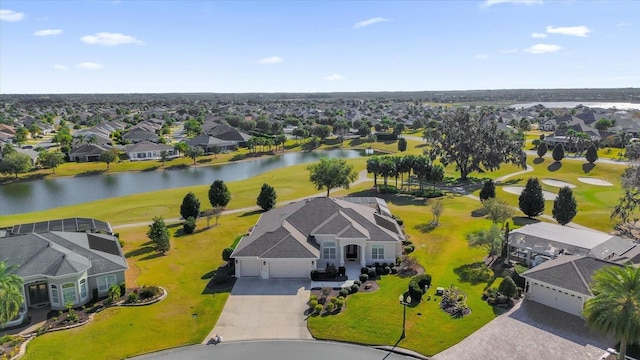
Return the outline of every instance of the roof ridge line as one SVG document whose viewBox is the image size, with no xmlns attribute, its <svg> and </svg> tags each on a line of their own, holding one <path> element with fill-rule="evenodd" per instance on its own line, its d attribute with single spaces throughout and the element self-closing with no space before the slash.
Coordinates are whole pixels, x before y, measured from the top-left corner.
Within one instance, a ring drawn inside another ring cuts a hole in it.
<svg viewBox="0 0 640 360">
<path fill-rule="evenodd" d="M 582 282 L 586 287 L 590 294 L 593 295 L 590 286 L 580 271 L 575 263 L 576 260 L 580 260 L 578 259 L 572 259 L 570 262 L 578 274 L 578 275 Z"/>
</svg>

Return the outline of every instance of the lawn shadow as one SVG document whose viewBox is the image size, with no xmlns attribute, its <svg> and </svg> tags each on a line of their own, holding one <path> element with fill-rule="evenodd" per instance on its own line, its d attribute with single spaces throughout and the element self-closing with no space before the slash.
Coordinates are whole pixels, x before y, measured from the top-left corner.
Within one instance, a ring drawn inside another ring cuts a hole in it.
<svg viewBox="0 0 640 360">
<path fill-rule="evenodd" d="M 156 171 L 161 166 L 157 165 L 155 166 L 154 166 L 140 170 L 143 172 L 149 172 Z"/>
<path fill-rule="evenodd" d="M 154 259 L 160 257 L 165 256 L 165 254 L 155 252 L 157 253 L 150 254 L 139 259 L 141 260 L 141 261 Z"/>
<path fill-rule="evenodd" d="M 533 160 L 533 164 L 537 164 L 536 165 L 540 164 L 544 162 L 544 158 L 542 158 L 538 157 Z"/>
<path fill-rule="evenodd" d="M 547 171 L 554 172 L 558 170 L 562 167 L 562 163 L 558 161 L 556 161 L 552 163 L 547 167 Z"/>
<path fill-rule="evenodd" d="M 176 164 L 165 168 L 165 170 L 179 170 L 184 169 L 190 166 L 191 165 L 185 164 Z"/>
<path fill-rule="evenodd" d="M 201 279 L 204 280 L 214 278 L 212 277 L 216 274 L 217 270 L 212 270 L 208 272 L 201 276 Z"/>
<path fill-rule="evenodd" d="M 235 277 L 231 277 L 231 271 L 228 263 L 219 267 L 215 270 L 210 271 L 202 276 L 201 279 L 209 279 L 205 287 L 202 292 L 202 294 L 215 294 L 229 292 L 233 289 L 236 279 Z M 216 276 L 220 271 L 225 272 L 220 276 Z"/>
<path fill-rule="evenodd" d="M 587 164 L 583 164 L 582 167 L 584 173 L 588 173 L 595 168 L 596 165 L 592 163 L 585 163 Z"/>
<path fill-rule="evenodd" d="M 480 218 L 486 216 L 487 214 L 486 210 L 483 208 L 479 208 L 472 211 L 471 212 L 471 216 L 475 218 Z"/>
<path fill-rule="evenodd" d="M 484 262 L 475 262 L 477 263 L 465 264 L 453 269 L 453 272 L 459 277 L 459 281 L 464 282 L 470 283 L 471 285 L 475 285 L 483 283 L 488 283 L 495 280 L 495 275 L 492 276 L 492 272 L 489 269 Z"/>
<path fill-rule="evenodd" d="M 417 231 L 418 230 L 423 233 L 428 233 L 434 230 L 437 226 L 432 222 L 428 222 L 430 223 L 419 224 L 414 227 Z"/>
<path fill-rule="evenodd" d="M 255 215 L 263 213 L 263 211 L 261 210 L 254 210 L 252 211 L 246 212 L 240 215 L 239 217 L 246 217 Z"/>
<path fill-rule="evenodd" d="M 174 223 L 166 225 L 167 228 L 172 228 L 179 227 L 183 225 L 183 223 L 179 222 L 178 223 Z"/>
<path fill-rule="evenodd" d="M 104 170 L 91 170 L 79 173 L 74 176 L 78 177 L 89 176 L 100 175 L 106 172 L 106 169 L 102 169 Z"/>
<path fill-rule="evenodd" d="M 508 186 L 517 184 L 523 180 L 523 179 L 519 177 L 517 178 L 511 178 L 505 181 L 500 182 L 499 185 L 500 186 Z"/>
<path fill-rule="evenodd" d="M 201 164 L 208 163 L 212 162 L 214 160 L 210 158 L 204 158 L 206 159 L 201 159 L 197 161 L 197 162 Z"/>
<path fill-rule="evenodd" d="M 538 223 L 541 221 L 533 218 L 523 217 L 513 217 L 512 220 L 515 226 L 523 226 L 525 225 Z"/>
<path fill-rule="evenodd" d="M 416 144 L 415 148 L 422 148 L 427 146 L 427 145 L 426 143 L 422 143 L 417 145 Z"/>
<path fill-rule="evenodd" d="M 154 251 L 154 248 L 151 246 L 143 246 L 147 244 L 142 244 L 144 245 L 134 250 L 127 252 L 125 255 L 126 258 L 135 257 L 147 254 L 148 253 Z"/>
</svg>

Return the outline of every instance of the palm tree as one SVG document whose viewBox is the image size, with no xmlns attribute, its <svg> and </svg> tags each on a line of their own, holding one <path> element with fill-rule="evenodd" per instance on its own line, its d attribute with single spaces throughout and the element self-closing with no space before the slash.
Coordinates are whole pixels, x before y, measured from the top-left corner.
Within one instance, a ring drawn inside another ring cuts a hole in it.
<svg viewBox="0 0 640 360">
<path fill-rule="evenodd" d="M 366 164 L 366 169 L 368 173 L 373 173 L 374 177 L 374 187 L 378 188 L 377 187 L 377 177 L 380 172 L 380 158 L 376 156 L 375 156 L 368 158 Z"/>
<path fill-rule="evenodd" d="M 629 266 L 621 267 L 617 266 L 603 267 L 594 274 L 591 289 L 595 296 L 587 300 L 583 312 L 587 323 L 595 328 L 604 332 L 612 332 L 616 339 L 620 340 L 620 352 L 618 359 L 625 359 L 627 345 L 637 342 L 640 337 L 640 269 Z"/>
<path fill-rule="evenodd" d="M 7 267 L 5 262 L 0 262 L 0 329 L 7 322 L 17 316 L 23 303 L 22 287 L 23 283 L 21 277 L 12 273 L 18 268 L 15 266 Z"/>
</svg>

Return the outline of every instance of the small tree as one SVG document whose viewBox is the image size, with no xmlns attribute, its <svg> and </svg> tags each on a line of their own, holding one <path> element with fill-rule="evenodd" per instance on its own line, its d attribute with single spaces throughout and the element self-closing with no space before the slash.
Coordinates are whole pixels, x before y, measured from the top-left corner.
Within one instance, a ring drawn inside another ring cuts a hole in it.
<svg viewBox="0 0 640 360">
<path fill-rule="evenodd" d="M 121 296 L 121 290 L 119 285 L 115 284 L 114 284 L 109 287 L 107 301 L 110 303 L 115 303 Z"/>
<path fill-rule="evenodd" d="M 271 186 L 265 183 L 262 186 L 262 187 L 256 203 L 263 211 L 268 211 L 275 207 L 276 203 L 277 195 L 275 189 Z"/>
<path fill-rule="evenodd" d="M 223 249 L 222 253 L 222 257 L 224 261 L 229 261 L 234 250 L 232 247 L 228 247 L 224 249 Z"/>
<path fill-rule="evenodd" d="M 218 155 L 221 151 L 221 147 L 218 145 L 213 145 L 211 149 L 211 151 L 214 155 L 214 158 L 218 159 L 217 158 L 217 153 Z"/>
<path fill-rule="evenodd" d="M 513 207 L 505 201 L 501 199 L 497 198 L 491 198 L 483 201 L 483 206 L 488 218 L 495 224 L 501 224 L 513 216 L 514 212 Z"/>
<path fill-rule="evenodd" d="M 519 207 L 522 212 L 530 218 L 539 216 L 543 213 L 545 206 L 545 202 L 541 186 L 537 178 L 529 178 L 525 187 L 519 197 Z"/>
<path fill-rule="evenodd" d="M 204 151 L 201 147 L 195 146 L 191 147 L 188 147 L 185 152 L 185 155 L 193 160 L 193 165 L 197 164 L 196 163 L 196 159 L 199 157 L 204 155 Z"/>
<path fill-rule="evenodd" d="M 400 152 L 403 152 L 407 150 L 407 140 L 404 138 L 400 138 L 398 141 L 397 147 Z"/>
<path fill-rule="evenodd" d="M 215 180 L 210 187 L 208 194 L 209 201 L 213 208 L 214 207 L 219 206 L 223 208 L 228 204 L 231 198 L 231 194 L 226 184 L 221 180 Z"/>
<path fill-rule="evenodd" d="M 565 150 L 563 145 L 561 144 L 557 144 L 554 148 L 552 154 L 554 161 L 559 162 L 564 158 L 565 154 Z"/>
<path fill-rule="evenodd" d="M 489 254 L 493 259 L 496 254 L 502 243 L 502 233 L 494 223 L 488 230 L 483 229 L 470 233 L 466 236 L 469 246 L 476 247 L 484 247 L 489 250 Z"/>
<path fill-rule="evenodd" d="M 211 209 L 207 209 L 202 212 L 205 217 L 206 217 L 207 221 L 207 229 L 210 228 L 210 223 L 211 217 L 212 219 L 215 214 L 214 211 L 214 209 L 210 208 Z"/>
<path fill-rule="evenodd" d="M 586 152 L 585 157 L 587 161 L 591 164 L 592 164 L 598 160 L 598 155 L 596 146 L 592 144 L 593 145 L 589 146 Z"/>
<path fill-rule="evenodd" d="M 495 182 L 491 179 L 485 181 L 482 189 L 480 192 L 479 196 L 481 201 L 483 201 L 491 198 L 495 198 L 496 196 Z"/>
<path fill-rule="evenodd" d="M 349 189 L 350 182 L 352 182 L 357 178 L 357 174 L 353 169 L 353 165 L 348 164 L 345 160 L 334 158 L 335 159 L 323 158 L 319 162 L 308 166 L 307 168 L 310 172 L 310 180 L 316 187 L 319 190 L 327 189 L 327 197 L 329 197 L 329 193 L 332 188 L 339 187 Z"/>
<path fill-rule="evenodd" d="M 537 154 L 539 158 L 543 158 L 546 154 L 548 151 L 548 147 L 546 143 L 545 142 L 541 142 L 537 149 Z"/>
<path fill-rule="evenodd" d="M 147 234 L 147 236 L 154 244 L 155 248 L 157 252 L 163 254 L 170 249 L 170 237 L 169 232 L 164 221 L 162 217 L 154 217 L 153 222 L 149 227 Z"/>
<path fill-rule="evenodd" d="M 433 217 L 432 224 L 436 226 L 439 225 L 439 218 L 444 210 L 444 206 L 442 202 L 443 201 L 437 200 L 431 204 L 431 211 L 433 215 Z"/>
<path fill-rule="evenodd" d="M 195 231 L 196 225 L 197 227 L 196 221 L 194 217 L 188 217 L 184 223 L 183 224 L 183 229 L 186 234 L 191 234 Z"/>
<path fill-rule="evenodd" d="M 553 218 L 560 224 L 564 225 L 570 222 L 576 216 L 577 212 L 577 204 L 574 196 L 571 189 L 567 186 L 563 186 L 560 190 L 557 197 L 554 201 L 552 213 Z"/>
<path fill-rule="evenodd" d="M 102 152 L 100 156 L 100 161 L 106 163 L 107 165 L 107 170 L 111 169 L 110 168 L 110 163 L 112 163 L 116 161 L 118 157 L 118 154 L 116 149 L 110 149 Z"/>
<path fill-rule="evenodd" d="M 193 192 L 189 192 L 183 199 L 182 204 L 180 208 L 180 214 L 183 219 L 186 219 L 190 217 L 197 218 L 200 213 L 200 201 Z"/>
<path fill-rule="evenodd" d="M 47 168 L 51 168 L 53 173 L 55 174 L 55 169 L 64 162 L 64 154 L 57 152 L 41 152 L 38 157 L 38 161 L 43 167 Z"/>
<path fill-rule="evenodd" d="M 31 169 L 32 165 L 31 159 L 29 155 L 23 153 L 13 152 L 3 157 L 0 161 L 0 173 L 7 174 L 14 174 L 16 179 L 18 178 L 18 174 L 27 172 Z"/>
<path fill-rule="evenodd" d="M 511 298 L 516 296 L 518 293 L 517 287 L 513 279 L 509 276 L 506 276 L 501 282 L 498 288 L 498 291 L 504 295 Z"/>
</svg>

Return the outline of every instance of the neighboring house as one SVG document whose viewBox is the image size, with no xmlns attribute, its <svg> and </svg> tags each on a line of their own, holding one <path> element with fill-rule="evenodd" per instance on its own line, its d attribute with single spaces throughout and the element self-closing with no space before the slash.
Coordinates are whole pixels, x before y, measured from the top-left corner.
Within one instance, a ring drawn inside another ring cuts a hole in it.
<svg viewBox="0 0 640 360">
<path fill-rule="evenodd" d="M 113 148 L 107 145 L 93 144 L 85 144 L 71 150 L 69 154 L 70 161 L 84 162 L 99 161 L 101 154 L 105 151 L 110 150 Z"/>
<path fill-rule="evenodd" d="M 157 142 L 160 140 L 160 136 L 153 131 L 148 130 L 141 128 L 136 128 L 130 130 L 122 135 L 123 140 L 133 143 L 137 143 L 145 141 L 153 142 Z"/>
<path fill-rule="evenodd" d="M 235 277 L 288 278 L 310 278 L 310 270 L 323 269 L 328 265 L 345 266 L 350 263 L 358 267 L 381 263 L 393 263 L 402 253 L 401 243 L 405 238 L 401 229 L 389 212 L 384 201 L 376 198 L 331 198 L 321 197 L 301 201 L 265 212 L 260 218 L 250 233 L 241 240 L 231 256 L 235 261 Z"/>
<path fill-rule="evenodd" d="M 237 142 L 231 141 L 222 140 L 209 135 L 202 134 L 194 138 L 190 139 L 185 142 L 192 147 L 196 146 L 202 148 L 206 154 L 212 153 L 215 146 L 219 147 L 221 152 L 228 152 L 233 151 L 237 149 Z"/>
<path fill-rule="evenodd" d="M 125 271 L 128 267 L 126 260 L 117 238 L 111 234 L 92 232 L 101 229 L 110 229 L 109 224 L 95 226 L 95 219 L 66 219 L 16 226 L 10 231 L 2 231 L 0 239 L 0 258 L 6 261 L 8 266 L 18 266 L 14 273 L 22 278 L 24 283 L 23 290 L 24 303 L 20 315 L 24 317 L 29 308 L 38 308 L 50 306 L 54 310 L 66 309 L 66 304 L 70 302 L 75 308 L 86 304 L 95 296 L 106 296 L 110 285 L 123 283 L 125 279 Z M 65 229 L 60 231 L 50 229 Z"/>
<path fill-rule="evenodd" d="M 525 298 L 577 316 L 581 317 L 585 302 L 593 296 L 590 286 L 594 273 L 603 267 L 620 265 L 609 261 L 595 258 L 591 256 L 574 256 L 564 255 L 528 270 L 521 275 L 525 280 L 524 294 Z"/>
<path fill-rule="evenodd" d="M 605 260 L 618 258 L 628 253 L 636 244 L 624 238 L 593 230 L 580 229 L 543 222 L 527 225 L 509 232 L 508 244 L 509 248 L 509 260 L 524 263 L 529 266 L 534 265 L 538 256 L 549 258 L 554 258 L 562 254 L 569 255 L 589 256 Z"/>
<path fill-rule="evenodd" d="M 204 132 L 211 136 L 220 140 L 232 142 L 238 147 L 242 147 L 246 146 L 246 142 L 251 138 L 251 136 L 236 129 L 232 127 L 225 125 L 213 123 L 211 128 Z"/>
<path fill-rule="evenodd" d="M 162 159 L 162 152 L 165 151 L 168 158 L 175 158 L 179 156 L 179 152 L 171 146 L 162 144 L 158 144 L 144 141 L 136 144 L 127 146 L 125 151 L 127 155 L 130 160 L 158 160 Z"/>
</svg>

